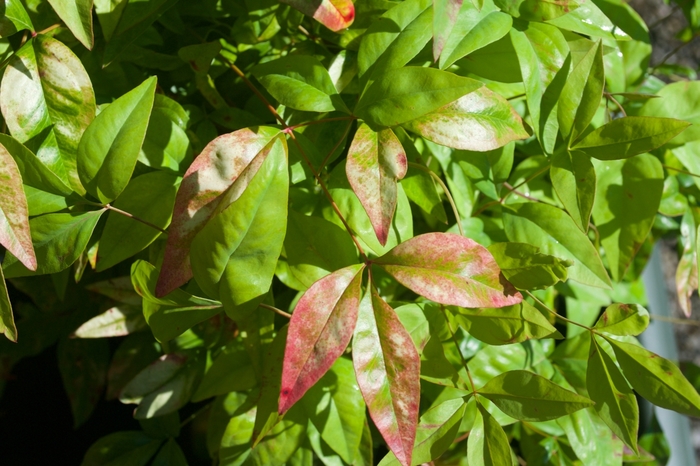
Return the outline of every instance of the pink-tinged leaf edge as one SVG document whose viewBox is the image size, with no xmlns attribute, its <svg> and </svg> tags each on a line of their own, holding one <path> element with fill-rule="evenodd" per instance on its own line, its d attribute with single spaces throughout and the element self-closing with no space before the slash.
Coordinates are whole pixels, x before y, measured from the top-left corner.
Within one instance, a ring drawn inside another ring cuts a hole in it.
<svg viewBox="0 0 700 466">
<path fill-rule="evenodd" d="M 366 403 L 372 420 L 391 450 L 402 465 L 410 466 L 415 441 L 420 400 L 420 357 L 410 336 L 401 323 L 393 309 L 377 294 L 373 286 L 371 292 L 367 292 L 360 305 L 360 311 L 353 341 L 353 363 L 358 384 Z"/>
<path fill-rule="evenodd" d="M 168 231 L 168 235 L 163 263 L 155 291 L 157 297 L 165 296 L 191 279 L 193 275 L 190 264 L 189 255 L 190 246 L 195 236 L 217 212 L 229 205 L 239 197 L 264 161 L 274 141 L 281 133 L 279 129 L 268 127 L 256 127 L 242 129 L 216 138 L 208 144 L 188 169 L 182 181 L 176 197 L 172 221 Z"/>
<path fill-rule="evenodd" d="M 353 23 L 355 15 L 355 9 L 352 0 L 279 0 L 289 5 L 310 16 L 331 30 L 337 32 L 347 28 Z"/>
<path fill-rule="evenodd" d="M 364 264 L 357 264 L 339 270 L 316 281 L 304 294 L 296 305 L 290 321 L 284 359 L 279 404 L 279 413 L 284 414 L 330 369 L 333 364 L 344 352 L 352 337 L 358 313 L 361 293 L 362 272 L 365 268 Z"/>
<path fill-rule="evenodd" d="M 357 130 L 348 153 L 346 168 L 346 175 L 353 191 L 358 197 L 370 220 L 378 240 L 382 246 L 386 245 L 397 203 L 397 181 L 405 177 L 408 164 L 406 154 L 399 140 L 390 128 L 376 133 L 364 123 Z"/>
<path fill-rule="evenodd" d="M 437 62 L 448 39 L 456 21 L 463 2 L 463 0 L 444 0 L 433 2 L 434 15 L 433 24 L 433 57 L 435 62 Z M 439 13 L 445 12 L 445 15 L 441 18 Z M 440 19 L 446 20 L 441 24 Z"/>
<path fill-rule="evenodd" d="M 402 284 L 418 294 L 438 303 L 469 308 L 489 307 L 496 308 L 517 304 L 522 301 L 522 296 L 511 283 L 506 280 L 492 255 L 488 250 L 471 239 L 449 233 L 430 233 L 417 236 L 397 246 L 383 256 L 372 262 L 383 268 Z"/>
</svg>

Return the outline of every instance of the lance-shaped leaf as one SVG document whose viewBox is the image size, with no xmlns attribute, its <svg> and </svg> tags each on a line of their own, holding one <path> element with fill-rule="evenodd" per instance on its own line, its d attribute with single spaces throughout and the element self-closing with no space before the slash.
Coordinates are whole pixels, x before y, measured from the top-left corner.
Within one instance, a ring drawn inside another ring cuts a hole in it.
<svg viewBox="0 0 700 466">
<path fill-rule="evenodd" d="M 417 429 L 416 442 L 413 451 L 412 464 L 416 465 L 428 463 L 440 457 L 450 446 L 454 440 L 464 417 L 467 404 L 460 398 L 448 400 L 432 407 L 421 416 Z M 380 461 L 379 466 L 391 466 L 400 464 L 394 454 L 390 452 Z"/>
<path fill-rule="evenodd" d="M 614 335 L 624 336 L 631 335 L 635 336 L 640 334 L 648 327 L 650 318 L 648 311 L 643 307 L 637 304 L 623 304 L 617 303 L 607 307 L 603 314 L 596 323 L 594 328 L 602 332 Z"/>
<path fill-rule="evenodd" d="M 469 93 L 453 102 L 446 105 L 435 111 L 403 124 L 405 128 L 438 144 L 458 149 L 477 151 L 487 151 L 496 149 L 503 146 L 512 141 L 529 137 L 522 124 L 522 120 L 513 107 L 501 96 L 486 88 L 481 88 Z"/>
<path fill-rule="evenodd" d="M 458 18 L 458 16 L 463 0 L 436 0 L 433 4 L 433 60 L 437 62 L 448 38 Z"/>
<path fill-rule="evenodd" d="M 6 148 L 0 143 L 0 244 L 17 258 L 30 270 L 37 270 L 37 261 L 31 238 L 27 201 L 22 184 L 22 177 L 15 161 Z"/>
<path fill-rule="evenodd" d="M 125 336 L 143 329 L 147 327 L 141 307 L 126 305 L 120 305 L 112 308 L 82 324 L 72 335 L 79 338 L 100 338 Z"/>
<path fill-rule="evenodd" d="M 279 408 L 280 415 L 284 413 L 306 393 L 330 368 L 338 357 L 342 355 L 351 339 L 357 318 L 360 300 L 363 265 L 354 265 L 337 271 L 316 282 L 306 291 L 297 304 L 290 321 L 284 360 Z"/>
<path fill-rule="evenodd" d="M 461 326 L 472 336 L 490 345 L 501 345 L 517 343 L 533 339 L 562 337 L 559 333 L 538 310 L 524 300 L 520 304 L 498 308 L 460 309 L 452 313 L 457 323 Z"/>
<path fill-rule="evenodd" d="M 595 170 L 589 156 L 581 152 L 573 153 L 563 149 L 555 152 L 551 159 L 550 177 L 555 191 L 576 224 L 582 231 L 587 232 L 595 198 L 596 180 Z"/>
<path fill-rule="evenodd" d="M 80 179 L 88 193 L 106 204 L 117 198 L 128 184 L 136 164 L 146 133 L 153 104 L 157 80 L 152 76 L 134 89 L 120 97 L 101 112 L 85 131 L 78 148 L 77 168 Z"/>
<path fill-rule="evenodd" d="M 81 62 L 66 45 L 44 34 L 32 39 L 19 50 L 7 65 L 0 87 L 0 108 L 11 134 L 22 143 L 28 144 L 42 162 L 75 191 L 81 194 L 86 193 L 78 177 L 76 162 L 79 142 L 83 133 L 94 118 L 96 111 L 95 99 L 90 79 Z"/>
<path fill-rule="evenodd" d="M 479 394 L 489 399 L 505 413 L 513 418 L 525 421 L 544 421 L 558 418 L 593 405 L 592 401 L 560 386 L 543 377 L 527 371 L 517 370 L 504 373 L 491 380 L 484 386 L 478 390 Z"/>
<path fill-rule="evenodd" d="M 337 91 L 328 72 L 318 59 L 312 56 L 300 55 L 291 55 L 256 66 L 252 71 L 253 75 L 280 104 L 298 110 L 314 112 L 330 112 L 334 110 L 349 112 L 346 106 Z"/>
<path fill-rule="evenodd" d="M 698 288 L 699 282 L 698 264 L 697 243 L 697 232 L 694 211 L 686 207 L 685 211 L 682 218 L 680 228 L 680 239 L 683 249 L 676 271 L 676 291 L 679 304 L 686 317 L 690 317 L 692 310 L 691 297 Z"/>
<path fill-rule="evenodd" d="M 405 176 L 407 169 L 407 160 L 405 152 L 400 142 L 391 129 L 374 132 L 367 124 L 362 124 L 356 133 L 348 153 L 346 168 L 346 175 L 351 186 L 367 213 L 379 241 L 382 246 L 386 245 L 397 201 L 397 181 Z"/>
<path fill-rule="evenodd" d="M 473 427 L 468 438 L 467 449 L 468 464 L 471 466 L 499 466 L 512 464 L 511 455 L 511 451 L 508 438 L 500 425 L 482 405 L 477 403 L 477 412 Z"/>
<path fill-rule="evenodd" d="M 420 394 L 420 359 L 410 336 L 401 323 L 393 309 L 382 299 L 372 285 L 362 299 L 353 341 L 353 360 L 357 381 L 375 425 L 394 454 L 402 465 L 410 466 L 417 426 Z"/>
<path fill-rule="evenodd" d="M 337 32 L 347 28 L 352 24 L 355 16 L 355 9 L 352 0 L 279 0 L 284 3 L 288 4 L 305 14 L 312 17 L 332 31 Z"/>
<path fill-rule="evenodd" d="M 690 123 L 680 120 L 669 118 L 630 116 L 614 120 L 594 130 L 583 137 L 574 144 L 573 149 L 583 152 L 591 157 L 603 160 L 615 160 L 624 159 L 656 149 L 672 139 L 688 127 Z"/>
<path fill-rule="evenodd" d="M 567 78 L 559 99 L 557 103 L 557 114 L 559 125 L 559 129 L 565 141 L 575 140 L 589 124 L 599 107 L 605 81 L 602 51 L 603 47 L 602 41 L 598 41 L 582 58 Z"/>
<path fill-rule="evenodd" d="M 10 340 L 17 343 L 17 328 L 15 323 L 12 309 L 2 268 L 0 266 L 0 333 L 3 333 Z"/>
<path fill-rule="evenodd" d="M 222 210 L 241 195 L 271 149 L 271 142 L 281 134 L 278 129 L 267 127 L 248 128 L 220 136 L 209 143 L 188 169 L 182 181 L 177 194 L 163 262 L 163 266 L 156 290 L 157 296 L 163 296 L 187 282 L 192 276 L 189 254 L 190 246 L 195 236 L 217 212 Z M 231 189 L 235 182 L 237 188 Z"/>
<path fill-rule="evenodd" d="M 700 396 L 676 365 L 670 361 L 637 345 L 606 338 L 613 348 L 619 364 L 628 380 L 639 394 L 656 405 L 666 409 L 674 410 L 683 414 L 700 417 Z"/>
<path fill-rule="evenodd" d="M 240 338 L 236 338 L 227 344 L 218 355 L 208 369 L 192 398 L 193 402 L 201 401 L 213 396 L 224 395 L 233 391 L 247 391 L 259 384 L 253 367 L 251 358 Z"/>
<path fill-rule="evenodd" d="M 89 50 L 93 49 L 94 41 L 92 14 L 93 0 L 49 0 L 49 2 L 58 15 L 79 41 Z"/>
<path fill-rule="evenodd" d="M 481 82 L 436 69 L 420 67 L 404 67 L 388 71 L 370 85 L 359 100 L 354 113 L 372 127 L 377 129 L 395 126 L 417 118 L 435 110 L 483 86 Z"/>
<path fill-rule="evenodd" d="M 502 275 L 493 257 L 487 249 L 470 239 L 448 233 L 430 233 L 415 237 L 399 245 L 373 262 L 382 267 L 402 284 L 420 295 L 439 303 L 471 308 L 480 307 L 501 307 L 520 303 L 523 297 Z"/>
<path fill-rule="evenodd" d="M 612 359 L 599 345 L 592 335 L 586 377 L 589 397 L 596 403 L 594 409 L 613 432 L 626 444 L 635 451 L 637 451 L 637 435 L 639 424 L 639 412 L 636 399 L 633 391 Z"/>
<path fill-rule="evenodd" d="M 560 281 L 567 281 L 567 268 L 572 265 L 572 261 L 560 259 L 554 256 L 540 253 L 538 247 L 525 243 L 503 242 L 505 243 L 494 243 L 488 247 L 489 252 L 493 255 L 504 276 L 517 288 L 530 290 L 535 289 L 546 289 Z"/>
<path fill-rule="evenodd" d="M 601 242 L 606 254 L 613 278 L 617 280 L 621 280 L 634 257 L 646 239 L 652 227 L 661 200 L 663 189 L 663 169 L 658 159 L 650 154 L 643 154 L 626 160 L 596 163 L 596 170 L 598 178 L 597 192 L 593 210 L 593 217 L 597 226 Z"/>
<path fill-rule="evenodd" d="M 75 262 L 85 249 L 96 225 L 104 210 L 81 213 L 67 213 L 49 214 L 33 218 L 29 221 L 37 262 L 36 271 L 29 270 L 12 256 L 6 255 L 3 266 L 6 277 L 15 277 L 56 273 L 67 268 Z"/>
<path fill-rule="evenodd" d="M 0 37 L 4 38 L 24 29 L 34 30 L 31 20 L 22 4 L 21 0 L 3 0 L 2 15 L 0 18 Z"/>
</svg>

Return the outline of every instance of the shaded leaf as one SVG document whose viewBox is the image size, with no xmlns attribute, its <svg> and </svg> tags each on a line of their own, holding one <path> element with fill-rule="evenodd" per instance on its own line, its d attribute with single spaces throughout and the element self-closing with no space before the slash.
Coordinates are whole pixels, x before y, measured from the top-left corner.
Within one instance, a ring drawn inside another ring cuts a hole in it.
<svg viewBox="0 0 700 466">
<path fill-rule="evenodd" d="M 140 332 L 127 336 L 114 353 L 107 375 L 107 389 L 105 397 L 108 401 L 117 398 L 125 385 L 129 382 L 142 370 L 155 360 L 161 355 L 160 346 L 149 332 Z"/>
<path fill-rule="evenodd" d="M 594 328 L 609 334 L 622 336 L 631 335 L 635 336 L 640 334 L 648 327 L 650 318 L 648 311 L 643 307 L 637 304 L 621 304 L 617 303 L 607 307 L 605 311 L 595 324 Z"/>
<path fill-rule="evenodd" d="M 245 391 L 254 388 L 258 381 L 253 367 L 251 358 L 241 340 L 237 338 L 226 345 L 215 359 L 207 371 L 192 398 L 192 402 L 197 402 L 213 396 L 222 395 L 234 391 Z"/>
<path fill-rule="evenodd" d="M 573 153 L 563 149 L 555 152 L 551 159 L 550 177 L 552 181 L 552 185 L 565 208 L 581 231 L 587 232 L 594 203 L 596 190 L 596 175 L 594 167 L 589 157 L 585 153 L 577 152 Z"/>
<path fill-rule="evenodd" d="M 400 142 L 391 129 L 375 132 L 368 126 L 363 124 L 358 128 L 348 153 L 346 168 L 346 175 L 351 186 L 364 208 L 371 222 L 378 240 L 382 246 L 386 245 L 397 202 L 397 181 L 405 176 L 407 169 L 407 161 L 405 152 Z"/>
<path fill-rule="evenodd" d="M 470 239 L 447 233 L 431 233 L 418 236 L 401 244 L 373 262 L 383 268 L 405 286 L 417 293 L 439 303 L 464 307 L 500 307 L 519 303 L 523 297 L 500 275 L 500 270 L 490 253 L 484 248 Z"/>
<path fill-rule="evenodd" d="M 151 464 L 151 466 L 187 466 L 188 463 L 182 450 L 173 438 L 169 438 L 164 446 L 160 450 Z"/>
<path fill-rule="evenodd" d="M 360 305 L 360 310 L 353 340 L 353 360 L 357 381 L 368 408 L 371 417 L 390 449 L 404 466 L 411 465 L 412 451 L 415 439 L 420 395 L 420 363 L 419 356 L 408 334 L 401 324 L 393 309 L 378 295 L 372 284 L 371 290 L 366 293 Z"/>
<path fill-rule="evenodd" d="M 2 269 L 0 266 L 0 333 L 3 333 L 10 341 L 17 342 L 17 336 L 18 338 L 17 328 L 14 319 L 11 302 L 8 294 L 7 287 Z"/>
<path fill-rule="evenodd" d="M 281 415 L 285 412 L 305 394 L 329 369 L 345 350 L 352 336 L 357 318 L 360 300 L 363 265 L 358 264 L 341 269 L 319 280 L 306 291 L 297 304 L 290 321 L 282 374 L 281 392 L 279 406 Z"/>
<path fill-rule="evenodd" d="M 275 336 L 273 341 L 263 347 L 264 351 L 262 358 L 262 367 L 260 381 L 260 389 L 257 404 L 257 409 L 251 442 L 253 448 L 261 442 L 279 422 L 280 417 L 279 406 L 281 387 L 282 366 L 285 354 L 285 345 L 287 338 L 289 326 L 284 326 Z"/>
<path fill-rule="evenodd" d="M 538 247 L 525 243 L 494 243 L 487 248 L 494 258 L 505 277 L 517 288 L 530 290 L 535 289 L 547 289 L 560 281 L 564 282 L 567 278 L 567 268 L 573 265 L 571 261 L 560 259 L 554 256 L 540 253 Z"/>
<path fill-rule="evenodd" d="M 141 431 L 123 431 L 113 433 L 101 438 L 91 445 L 84 457 L 81 466 L 106 466 L 110 464 L 127 464 L 135 466 L 145 466 L 151 458 L 158 450 L 162 442 L 160 439 L 154 439 Z"/>
<path fill-rule="evenodd" d="M 125 336 L 143 329 L 147 327 L 147 325 L 140 307 L 126 305 L 122 305 L 111 308 L 95 317 L 82 324 L 72 335 L 79 338 L 100 338 Z"/>
<path fill-rule="evenodd" d="M 89 193 L 102 202 L 107 203 L 117 198 L 128 184 L 137 161 L 145 136 L 153 104 L 157 80 L 153 76 L 113 102 L 100 113 L 85 131 L 78 148 L 77 164 L 81 182 Z"/>
<path fill-rule="evenodd" d="M 160 94 L 156 94 L 145 137 L 138 160 L 145 165 L 155 168 L 180 172 L 180 165 L 191 156 L 189 139 L 186 132 L 184 109 L 176 102 Z"/>
<path fill-rule="evenodd" d="M 141 296 L 136 292 L 132 284 L 131 278 L 129 276 L 125 276 L 89 284 L 85 286 L 86 289 L 95 292 L 119 302 L 135 306 L 139 306 L 141 304 L 142 300 Z"/>
<path fill-rule="evenodd" d="M 94 43 L 92 16 L 93 0 L 49 0 L 49 2 L 58 15 L 75 36 L 87 49 L 92 50 Z"/>
<path fill-rule="evenodd" d="M 504 98 L 488 89 L 482 88 L 473 91 L 435 111 L 402 124 L 405 128 L 438 144 L 452 148 L 476 151 L 486 151 L 499 148 L 514 140 L 524 139 L 530 137 L 522 125 L 522 120 L 515 110 Z"/>
<path fill-rule="evenodd" d="M 422 170 L 415 170 L 409 170 L 401 183 L 408 198 L 417 205 L 427 214 L 433 216 L 443 223 L 447 223 L 447 218 L 443 203 L 434 180 L 429 174 Z"/>
<path fill-rule="evenodd" d="M 478 411 L 474 423 L 473 427 L 468 438 L 467 451 L 467 456 L 470 466 L 487 466 L 508 465 L 512 464 L 511 457 L 511 453 L 508 438 L 500 425 L 481 404 L 477 404 Z"/>
<path fill-rule="evenodd" d="M 347 28 L 352 24 L 355 16 L 355 8 L 351 0 L 279 0 L 290 5 L 307 15 L 312 17 L 332 31 L 337 32 Z"/>
</svg>

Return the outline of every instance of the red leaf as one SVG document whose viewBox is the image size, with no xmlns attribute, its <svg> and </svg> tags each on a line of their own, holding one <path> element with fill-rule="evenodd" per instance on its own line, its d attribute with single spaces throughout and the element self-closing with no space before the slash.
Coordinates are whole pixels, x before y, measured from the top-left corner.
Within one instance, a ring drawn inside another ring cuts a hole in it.
<svg viewBox="0 0 700 466">
<path fill-rule="evenodd" d="M 290 322 L 282 374 L 281 393 L 279 403 L 279 413 L 282 414 L 292 407 L 330 368 L 337 359 L 342 355 L 351 339 L 358 313 L 361 291 L 362 271 L 365 265 L 359 264 L 341 269 L 317 281 L 306 291 L 297 304 Z"/>
<path fill-rule="evenodd" d="M 488 307 L 493 308 L 516 304 L 522 302 L 522 296 L 503 276 L 493 257 L 489 251 L 474 241 L 455 234 L 445 233 L 430 233 L 415 237 L 399 245 L 373 262 L 380 265 L 398 281 L 413 291 L 438 303 L 469 308 Z"/>
<path fill-rule="evenodd" d="M 282 133 L 279 129 L 267 127 L 241 129 L 232 133 L 220 136 L 209 143 L 188 169 L 177 193 L 172 222 L 169 229 L 163 265 L 156 288 L 156 297 L 162 297 L 187 282 L 192 276 L 189 258 L 190 246 L 195 236 L 215 214 L 236 200 L 243 192 L 261 165 L 272 146 L 271 142 Z"/>
<path fill-rule="evenodd" d="M 0 143 L 0 244 L 16 257 L 29 270 L 36 271 L 37 263 L 30 233 L 27 202 L 22 184 L 22 178 L 17 164 L 6 148 Z"/>
<path fill-rule="evenodd" d="M 401 179 L 406 175 L 407 167 L 407 160 L 405 152 L 400 142 L 391 129 L 374 132 L 365 123 L 358 128 L 348 153 L 346 169 L 347 178 L 353 190 L 358 197 L 369 217 L 378 239 L 382 246 L 386 244 L 397 201 L 397 180 Z"/>
<path fill-rule="evenodd" d="M 348 28 L 354 20 L 355 14 L 355 10 L 352 0 L 279 0 L 282 2 L 290 5 L 305 14 L 312 17 L 333 31 L 339 31 Z"/>
<path fill-rule="evenodd" d="M 361 303 L 353 341 L 353 360 L 357 381 L 368 408 L 371 418 L 391 450 L 403 466 L 410 466 L 417 426 L 420 395 L 420 358 L 411 337 L 402 325 L 395 312 L 377 293 L 373 286 L 371 292 L 366 293 Z"/>
</svg>

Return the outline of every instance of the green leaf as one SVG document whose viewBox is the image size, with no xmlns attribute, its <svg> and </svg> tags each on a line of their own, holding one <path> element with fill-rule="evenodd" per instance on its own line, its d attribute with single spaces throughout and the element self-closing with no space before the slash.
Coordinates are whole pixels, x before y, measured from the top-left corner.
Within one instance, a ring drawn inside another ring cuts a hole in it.
<svg viewBox="0 0 700 466">
<path fill-rule="evenodd" d="M 96 271 L 102 271 L 132 256 L 145 248 L 158 238 L 162 234 L 157 228 L 164 229 L 169 225 L 178 185 L 181 178 L 166 172 L 151 172 L 132 179 L 119 197 L 112 205 L 116 208 L 135 216 L 131 219 L 116 211 L 110 212 L 104 229 L 101 236 L 97 256 Z M 152 224 L 148 225 L 134 219 L 138 218 Z"/>
<path fill-rule="evenodd" d="M 191 156 L 190 143 L 182 117 L 180 113 L 184 111 L 178 103 L 160 94 L 156 94 L 148 124 L 148 128 L 141 149 L 138 160 L 145 165 L 155 168 L 180 172 L 180 166 L 187 158 Z"/>
<path fill-rule="evenodd" d="M 135 466 L 146 466 L 151 458 L 158 450 L 163 440 L 154 439 L 141 431 L 122 431 L 113 433 L 101 438 L 91 445 L 84 457 L 81 466 L 107 466 L 111 464 L 127 464 Z"/>
<path fill-rule="evenodd" d="M 624 31 L 619 18 L 615 18 L 615 23 L 598 7 L 606 2 L 595 3 L 586 1 L 580 2 L 578 7 L 572 11 L 556 18 L 550 19 L 547 22 L 558 27 L 563 30 L 572 31 L 586 36 L 617 40 L 622 41 L 630 39 L 629 35 Z M 618 4 L 614 4 L 613 8 L 608 8 L 609 11 L 614 8 L 619 10 Z"/>
<path fill-rule="evenodd" d="M 0 37 L 4 38 L 12 35 L 19 31 L 26 29 L 34 32 L 34 28 L 25 8 L 20 0 L 3 0 L 3 4 L 0 8 L 2 9 L 2 14 L 0 17 Z"/>
<path fill-rule="evenodd" d="M 551 159 L 552 163 L 550 173 L 552 184 L 560 200 L 576 224 L 583 231 L 587 233 L 595 198 L 596 180 L 595 169 L 588 155 L 580 152 L 571 152 L 564 149 L 555 151 Z"/>
<path fill-rule="evenodd" d="M 279 362 L 284 357 L 288 326 L 285 326 L 278 332 L 273 341 L 265 346 L 262 361 L 262 368 L 260 380 L 260 390 L 257 405 L 257 409 L 251 443 L 253 448 L 277 425 L 280 418 L 279 411 L 279 405 L 282 368 Z"/>
<path fill-rule="evenodd" d="M 302 55 L 291 55 L 256 66 L 252 71 L 253 75 L 280 104 L 298 110 L 314 112 L 330 112 L 336 110 L 349 112 L 339 95 L 326 68 L 314 57 Z"/>
<path fill-rule="evenodd" d="M 494 2 L 502 11 L 522 20 L 531 21 L 548 21 L 562 16 L 579 7 L 580 4 L 574 0 L 566 0 L 559 2 L 549 2 L 538 0 L 494 0 Z"/>
<path fill-rule="evenodd" d="M 603 160 L 616 160 L 628 158 L 658 148 L 675 137 L 690 125 L 685 121 L 669 118 L 648 117 L 640 116 L 631 116 L 614 120 L 594 130 L 583 137 L 574 144 L 573 149 L 585 153 L 591 157 Z"/>
<path fill-rule="evenodd" d="M 302 401 L 310 420 L 319 432 L 323 440 L 348 464 L 353 464 L 360 447 L 365 424 L 365 416 L 356 415 L 365 411 L 365 404 L 356 382 L 352 363 L 349 359 L 339 358 L 325 375 L 307 392 Z"/>
<path fill-rule="evenodd" d="M 37 270 L 37 260 L 31 238 L 27 201 L 22 184 L 20 169 L 7 149 L 0 143 L 0 244 L 22 262 L 24 266 L 31 270 Z"/>
<path fill-rule="evenodd" d="M 422 170 L 418 169 L 411 170 L 409 165 L 409 170 L 404 178 L 400 183 L 409 199 L 423 210 L 427 214 L 431 215 L 443 223 L 447 223 L 447 218 L 443 203 L 437 188 L 435 181 L 429 174 Z"/>
<path fill-rule="evenodd" d="M 187 466 L 188 464 L 185 456 L 182 450 L 173 438 L 169 438 L 164 446 L 160 450 L 150 466 Z"/>
<path fill-rule="evenodd" d="M 370 85 L 359 100 L 354 113 L 374 129 L 396 126 L 424 115 L 437 109 L 481 87 L 482 83 L 472 79 L 461 77 L 451 73 L 431 68 L 415 67 L 405 67 L 388 71 Z"/>
<path fill-rule="evenodd" d="M 589 397 L 596 403 L 594 408 L 598 414 L 613 432 L 627 445 L 636 452 L 637 448 L 637 439 L 639 423 L 639 413 L 636 399 L 634 393 L 618 368 L 609 355 L 600 347 L 592 334 L 586 379 Z"/>
<path fill-rule="evenodd" d="M 306 0 L 279 0 L 290 5 L 307 15 L 312 17 L 331 30 L 337 32 L 347 28 L 351 25 L 355 17 L 355 9 L 352 0 L 322 0 L 318 1 Z"/>
<path fill-rule="evenodd" d="M 439 59 L 446 42 L 458 18 L 458 16 L 463 0 L 438 0 L 433 2 L 433 56 L 435 63 Z"/>
<path fill-rule="evenodd" d="M 348 266 L 357 263 L 357 250 L 347 232 L 334 224 L 320 217 L 302 215 L 290 209 L 288 218 L 287 231 L 284 242 L 284 248 L 291 273 L 307 288 L 320 279 L 332 272 Z"/>
<path fill-rule="evenodd" d="M 107 203 L 117 198 L 127 185 L 135 167 L 145 136 L 153 104 L 157 80 L 153 76 L 112 103 L 100 113 L 85 131 L 78 148 L 78 171 L 81 181 L 89 193 L 102 202 Z"/>
<path fill-rule="evenodd" d="M 143 329 L 147 327 L 143 313 L 140 307 L 128 305 L 122 305 L 113 307 L 85 322 L 71 335 L 78 338 L 100 338 L 125 336 Z"/>
<path fill-rule="evenodd" d="M 397 202 L 397 181 L 403 178 L 407 171 L 407 161 L 406 154 L 400 142 L 391 129 L 386 129 L 376 133 L 368 126 L 364 124 L 358 128 L 348 152 L 346 167 L 346 175 L 353 191 L 366 211 L 379 242 L 382 246 L 386 246 Z"/>
<path fill-rule="evenodd" d="M 647 238 L 653 224 L 663 191 L 663 170 L 660 162 L 650 154 L 644 154 L 624 161 L 614 161 L 595 164 L 598 180 L 596 199 L 593 209 L 593 215 L 613 278 L 617 281 L 621 280 L 637 252 Z"/>
<path fill-rule="evenodd" d="M 19 141 L 25 144 L 37 154 L 38 158 L 66 184 L 80 194 L 86 193 L 78 177 L 76 162 L 79 142 L 83 133 L 94 118 L 96 113 L 95 98 L 89 76 L 80 61 L 66 45 L 43 34 L 32 39 L 17 52 L 7 65 L 0 87 L 0 108 L 11 134 Z"/>
<path fill-rule="evenodd" d="M 594 408 L 587 408 L 557 419 L 557 423 L 565 431 L 567 439 L 571 447 L 584 464 L 605 464 L 613 457 L 617 457 L 618 451 L 616 444 L 622 446 L 622 442 L 618 440 L 595 412 Z M 616 460 L 616 464 L 622 464 L 622 457 L 620 460 Z"/>
<path fill-rule="evenodd" d="M 122 13 L 128 2 L 128 0 L 94 0 L 95 12 L 100 24 L 104 38 L 108 41 L 110 40 L 113 33 L 119 22 Z"/>
<path fill-rule="evenodd" d="M 49 214 L 31 219 L 29 224 L 37 260 L 37 266 L 36 271 L 30 271 L 12 256 L 6 256 L 2 266 L 6 277 L 18 277 L 32 275 L 50 274 L 62 271 L 74 263 L 85 249 L 96 225 L 105 209 L 83 213 L 67 213 Z"/>
<path fill-rule="evenodd" d="M 514 140 L 525 139 L 529 136 L 522 124 L 522 120 L 515 110 L 503 97 L 485 88 L 477 89 L 454 101 L 432 112 L 402 124 L 405 128 L 438 144 L 452 148 L 476 151 L 487 151 L 499 148 Z"/>
<path fill-rule="evenodd" d="M 418 419 L 420 392 L 419 376 L 420 372 L 420 359 L 411 338 L 402 325 L 395 312 L 378 294 L 373 284 L 370 284 L 371 291 L 366 292 L 361 303 L 353 341 L 353 362 L 358 383 L 371 417 L 388 446 L 403 466 L 410 466 Z"/>
<path fill-rule="evenodd" d="M 504 373 L 491 380 L 484 386 L 477 390 L 479 394 L 489 399 L 500 409 L 508 415 L 517 419 L 525 421 L 544 421 L 558 418 L 593 405 L 592 401 L 573 392 L 565 389 L 543 377 L 527 371 L 518 370 Z"/>
<path fill-rule="evenodd" d="M 277 261 L 282 248 L 286 229 L 288 186 L 287 152 L 284 139 L 276 138 L 260 168 L 239 197 L 208 222 L 206 226 L 194 237 L 190 251 L 190 260 L 195 279 L 205 292 L 216 298 L 220 298 L 227 312 L 232 318 L 252 312 L 270 288 Z"/>
<path fill-rule="evenodd" d="M 490 345 L 503 345 L 517 343 L 533 339 L 550 338 L 560 336 L 558 332 L 536 308 L 524 301 L 519 304 L 500 308 L 460 309 L 452 312 L 454 319 L 472 336 Z"/>
<path fill-rule="evenodd" d="M 474 425 L 468 438 L 467 449 L 467 457 L 470 466 L 500 466 L 512 464 L 511 457 L 511 451 L 508 438 L 500 425 L 481 404 L 477 404 L 478 409 Z"/>
<path fill-rule="evenodd" d="M 551 255 L 541 254 L 538 247 L 524 243 L 494 243 L 487 248 L 493 256 L 505 277 L 517 288 L 530 290 L 535 289 L 547 289 L 560 281 L 564 282 L 567 278 L 567 268 L 572 266 L 572 261 L 563 260 Z"/>
<path fill-rule="evenodd" d="M 49 2 L 58 15 L 79 41 L 89 50 L 93 49 L 94 41 L 92 18 L 92 14 L 93 0 L 49 0 Z"/>
<path fill-rule="evenodd" d="M 245 391 L 254 388 L 257 384 L 256 374 L 253 368 L 251 358 L 241 340 L 237 338 L 227 344 L 215 359 L 207 371 L 192 398 L 193 402 L 201 401 L 213 396 L 222 395 L 234 391 Z"/>
<path fill-rule="evenodd" d="M 650 318 L 648 311 L 643 307 L 637 304 L 621 304 L 617 303 L 607 307 L 605 311 L 598 320 L 594 328 L 608 334 L 622 336 L 632 335 L 635 336 L 640 334 L 648 327 Z"/>
<path fill-rule="evenodd" d="M 508 144 L 498 149 L 484 152 L 460 151 L 454 151 L 451 158 L 458 164 L 474 187 L 487 196 L 495 200 L 500 200 L 499 189 L 500 185 L 507 180 L 513 166 L 515 144 Z"/>
<path fill-rule="evenodd" d="M 105 396 L 106 400 L 112 400 L 118 398 L 119 394 L 125 385 L 129 382 L 142 370 L 155 360 L 161 355 L 160 346 L 149 332 L 137 332 L 126 337 L 113 354 L 110 366 L 107 375 L 107 388 Z"/>
<path fill-rule="evenodd" d="M 650 99 L 643 105 L 638 114 L 641 116 L 675 118 L 693 123 L 692 125 L 673 139 L 673 144 L 682 144 L 700 139 L 700 82 L 696 81 L 684 81 L 669 84 L 664 87 L 655 94 L 660 98 Z"/>
<path fill-rule="evenodd" d="M 18 333 L 13 314 L 12 305 L 8 293 L 7 287 L 2 269 L 0 267 L 0 333 L 3 333 L 10 341 L 17 342 Z"/>
<path fill-rule="evenodd" d="M 568 268 L 568 278 L 591 286 L 602 287 L 609 287 L 611 283 L 602 263 L 598 253 L 584 233 L 578 228 L 573 220 L 563 211 L 550 205 L 539 203 L 512 204 L 503 210 L 503 218 L 505 230 L 509 240 L 515 242 L 527 243 L 540 248 L 541 253 L 573 261 L 573 265 Z"/>
<path fill-rule="evenodd" d="M 688 415 L 700 417 L 700 397 L 694 388 L 683 375 L 677 366 L 668 360 L 639 346 L 605 337 L 607 341 L 611 344 L 621 368 L 636 392 L 659 407 L 676 411 Z"/>
<path fill-rule="evenodd" d="M 251 450 L 250 445 L 256 414 L 256 408 L 254 402 L 250 399 L 255 395 L 251 395 L 243 404 L 236 408 L 226 427 L 220 442 L 221 442 L 218 458 L 221 465 L 232 466 L 240 466 L 244 464 L 250 455 Z"/>
</svg>

